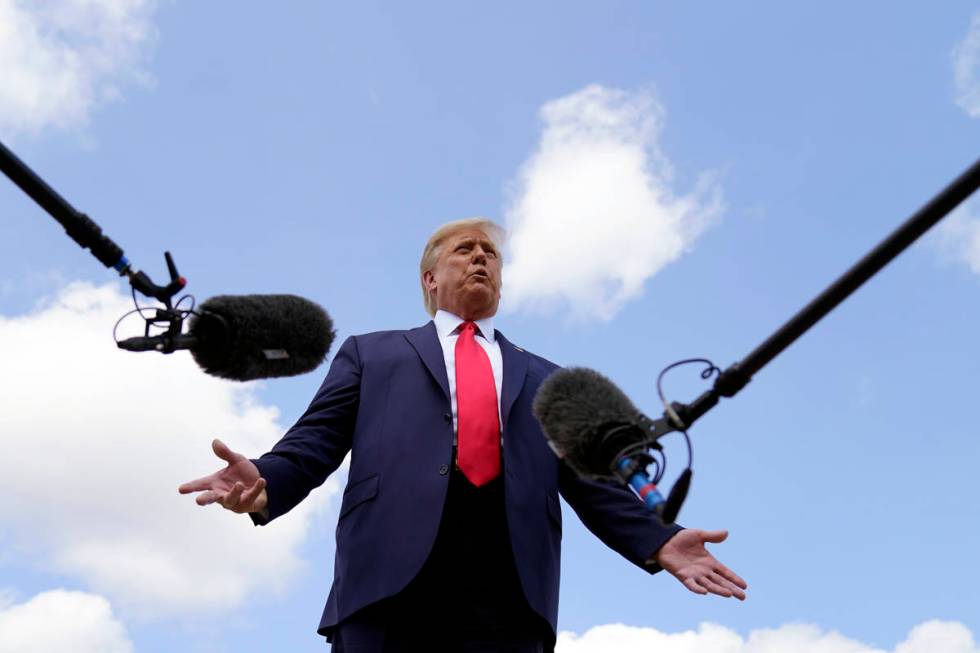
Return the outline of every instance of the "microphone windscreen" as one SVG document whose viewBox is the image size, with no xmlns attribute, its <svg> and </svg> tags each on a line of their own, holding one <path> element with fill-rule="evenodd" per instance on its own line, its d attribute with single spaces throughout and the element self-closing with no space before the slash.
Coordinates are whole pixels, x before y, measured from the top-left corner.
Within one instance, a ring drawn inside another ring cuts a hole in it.
<svg viewBox="0 0 980 653">
<path fill-rule="evenodd" d="M 313 370 L 323 362 L 335 336 L 331 319 L 319 304 L 293 295 L 274 294 L 270 295 L 216 296 L 203 303 L 189 321 L 189 333 L 197 339 L 191 351 L 195 360 L 206 373 L 223 378 L 240 381 L 297 375 Z"/>
<path fill-rule="evenodd" d="M 533 404 L 533 410 L 553 450 L 581 475 L 594 478 L 616 478 L 611 468 L 617 453 L 627 446 L 643 440 L 650 422 L 632 403 L 623 392 L 602 374 L 587 368 L 564 368 L 550 375 L 540 386 Z"/>
</svg>

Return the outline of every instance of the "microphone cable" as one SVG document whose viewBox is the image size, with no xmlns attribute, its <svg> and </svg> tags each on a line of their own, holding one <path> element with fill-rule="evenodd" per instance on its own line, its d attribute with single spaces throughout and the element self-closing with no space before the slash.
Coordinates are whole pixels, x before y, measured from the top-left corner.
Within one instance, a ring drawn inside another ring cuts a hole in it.
<svg viewBox="0 0 980 653">
<path fill-rule="evenodd" d="M 122 341 L 118 336 L 118 329 L 121 323 L 131 315 L 138 314 L 145 322 L 144 337 L 176 336 L 181 334 L 183 322 L 191 315 L 201 316 L 196 310 L 196 297 L 189 293 L 180 296 L 171 307 L 140 305 L 135 288 L 131 288 L 132 300 L 135 308 L 123 314 L 115 323 L 112 330 L 112 336 L 115 343 L 119 348 Z M 175 349 L 168 348 L 165 337 L 158 347 L 159 352 L 170 353 Z M 190 308 L 181 307 L 186 300 L 190 300 Z M 144 311 L 154 310 L 155 314 L 148 316 Z M 159 331 L 151 335 L 151 328 Z"/>
</svg>

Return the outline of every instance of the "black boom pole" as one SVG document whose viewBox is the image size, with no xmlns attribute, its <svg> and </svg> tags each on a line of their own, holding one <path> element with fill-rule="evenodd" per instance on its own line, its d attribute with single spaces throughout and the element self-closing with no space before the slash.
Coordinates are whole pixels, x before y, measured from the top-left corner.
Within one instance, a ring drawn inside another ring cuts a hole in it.
<svg viewBox="0 0 980 653">
<path fill-rule="evenodd" d="M 674 404 L 673 408 L 683 424 L 675 424 L 667 416 L 660 424 L 668 429 L 680 427 L 686 428 L 718 403 L 719 397 L 731 397 L 738 393 L 758 371 L 784 350 L 899 254 L 908 247 L 980 187 L 980 159 L 950 184 L 841 276 L 741 361 L 732 365 L 718 376 L 712 389 L 705 392 L 690 404 Z"/>
<path fill-rule="evenodd" d="M 4 145 L 0 142 L 0 170 L 66 229 L 67 234 L 82 247 L 90 250 L 95 257 L 106 266 L 121 272 L 125 266 L 123 250 L 109 238 L 103 234 L 101 228 L 86 215 L 78 211 Z"/>
<path fill-rule="evenodd" d="M 117 271 L 122 276 L 127 276 L 133 288 L 150 297 L 163 301 L 169 308 L 172 297 L 186 285 L 186 280 L 178 274 L 171 255 L 166 251 L 165 257 L 172 281 L 164 287 L 153 283 L 147 274 L 134 268 L 124 254 L 123 249 L 103 233 L 101 228 L 90 217 L 76 209 L 0 141 L 0 170 L 50 215 L 63 226 L 68 235 L 84 249 L 88 249 L 104 265 Z"/>
</svg>

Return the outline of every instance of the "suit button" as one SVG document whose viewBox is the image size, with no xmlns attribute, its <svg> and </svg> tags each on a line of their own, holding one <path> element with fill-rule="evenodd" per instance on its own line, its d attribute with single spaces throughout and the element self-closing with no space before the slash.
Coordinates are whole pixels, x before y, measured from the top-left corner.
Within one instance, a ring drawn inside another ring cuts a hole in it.
<svg viewBox="0 0 980 653">
<path fill-rule="evenodd" d="M 449 465 L 445 464 L 442 464 L 439 469 L 439 473 L 440 475 L 444 475 L 448 474 L 449 470 Z"/>
<path fill-rule="evenodd" d="M 452 421 L 452 417 L 451 413 L 444 413 L 443 418 L 446 423 L 451 423 Z"/>
</svg>

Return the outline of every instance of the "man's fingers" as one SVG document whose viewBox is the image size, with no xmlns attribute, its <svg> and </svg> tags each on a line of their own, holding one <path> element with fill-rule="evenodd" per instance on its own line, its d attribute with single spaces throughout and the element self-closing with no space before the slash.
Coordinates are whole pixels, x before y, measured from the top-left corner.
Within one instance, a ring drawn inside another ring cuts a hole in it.
<svg viewBox="0 0 980 653">
<path fill-rule="evenodd" d="M 265 479 L 260 477 L 254 484 L 243 493 L 240 499 L 240 504 L 246 508 L 251 508 L 258 496 L 265 487 Z"/>
<path fill-rule="evenodd" d="M 746 581 L 724 565 L 719 562 L 716 565 L 714 569 L 715 572 L 741 589 L 747 589 L 748 586 Z"/>
<path fill-rule="evenodd" d="M 212 490 L 207 491 L 203 492 L 196 497 L 195 501 L 198 505 L 203 506 L 209 505 L 217 501 L 218 501 L 220 495 Z"/>
<path fill-rule="evenodd" d="M 705 576 L 703 576 L 696 579 L 698 584 L 708 591 L 719 596 L 726 597 L 732 597 L 732 591 L 727 588 L 715 582 L 710 578 Z"/>
<path fill-rule="evenodd" d="M 244 457 L 244 456 L 233 451 L 219 439 L 215 438 L 212 443 L 213 452 L 220 458 L 231 464 L 235 463 Z"/>
<path fill-rule="evenodd" d="M 730 593 L 729 595 L 741 600 L 745 600 L 745 594 L 742 590 L 729 580 L 716 573 L 711 573 L 709 576 L 710 580 L 716 584 L 725 587 Z"/>
<path fill-rule="evenodd" d="M 702 587 L 692 578 L 689 578 L 683 581 L 683 585 L 692 592 L 698 594 L 705 595 L 709 592 Z"/>
<path fill-rule="evenodd" d="M 213 479 L 213 475 L 204 477 L 181 484 L 178 489 L 179 493 L 186 494 L 193 492 L 211 489 L 211 484 Z"/>
<path fill-rule="evenodd" d="M 239 504 L 239 500 L 245 486 L 240 482 L 236 482 L 232 488 L 222 499 L 222 506 L 230 510 L 235 510 Z"/>
<path fill-rule="evenodd" d="M 225 508 L 237 512 L 249 512 L 257 498 L 265 488 L 266 482 L 264 478 L 260 478 L 253 484 L 247 488 L 242 482 L 236 482 L 228 492 L 223 492 L 216 490 L 210 480 L 210 476 L 183 484 L 179 487 L 179 491 L 184 494 L 197 491 L 203 491 L 195 497 L 196 503 L 201 506 L 209 505 L 218 502 Z"/>
</svg>

